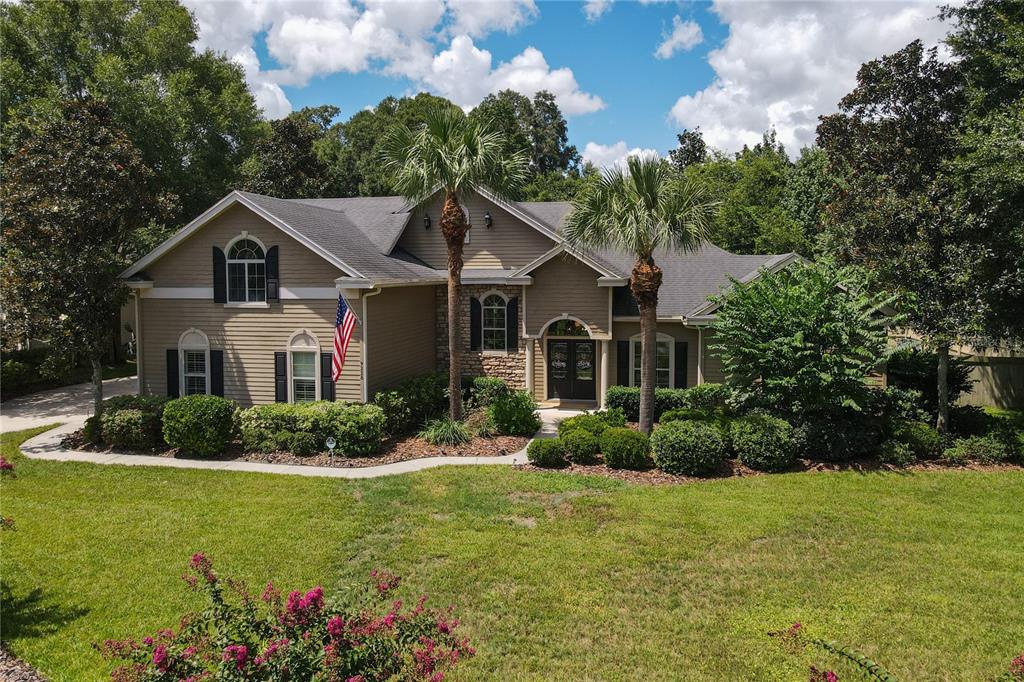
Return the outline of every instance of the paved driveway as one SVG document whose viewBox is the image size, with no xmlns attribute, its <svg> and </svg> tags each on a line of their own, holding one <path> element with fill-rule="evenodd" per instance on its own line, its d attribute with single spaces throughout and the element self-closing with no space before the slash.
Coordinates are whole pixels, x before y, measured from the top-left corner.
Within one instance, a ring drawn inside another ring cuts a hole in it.
<svg viewBox="0 0 1024 682">
<path fill-rule="evenodd" d="M 24 396 L 0 403 L 0 432 L 16 431 L 59 422 L 82 421 L 92 414 L 92 385 L 86 383 L 48 390 Z M 137 387 L 136 377 L 125 377 L 104 381 L 104 398 L 125 394 L 135 394 Z"/>
</svg>

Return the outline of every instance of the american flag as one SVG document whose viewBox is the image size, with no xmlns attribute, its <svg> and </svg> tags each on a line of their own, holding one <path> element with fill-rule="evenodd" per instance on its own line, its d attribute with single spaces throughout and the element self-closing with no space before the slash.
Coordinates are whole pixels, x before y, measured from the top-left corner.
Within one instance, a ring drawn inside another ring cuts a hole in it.
<svg viewBox="0 0 1024 682">
<path fill-rule="evenodd" d="M 356 319 L 352 311 L 345 301 L 343 296 L 339 295 L 333 346 L 332 369 L 332 379 L 335 383 L 340 379 L 348 346 L 353 332 Z"/>
</svg>

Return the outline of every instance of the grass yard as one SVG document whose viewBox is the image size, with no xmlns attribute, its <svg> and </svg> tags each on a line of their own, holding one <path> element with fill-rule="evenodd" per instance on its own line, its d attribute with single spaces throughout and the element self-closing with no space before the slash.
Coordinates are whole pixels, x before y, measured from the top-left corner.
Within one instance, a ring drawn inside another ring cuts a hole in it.
<svg viewBox="0 0 1024 682">
<path fill-rule="evenodd" d="M 16 460 L 17 479 L 3 481 L 2 513 L 15 518 L 17 530 L 2 533 L 2 574 L 15 603 L 3 603 L 3 637 L 12 650 L 56 680 L 99 680 L 108 669 L 90 645 L 105 638 L 148 634 L 196 604 L 179 577 L 191 552 L 210 552 L 219 570 L 261 585 L 269 578 L 285 589 L 348 585 L 380 566 L 404 575 L 403 597 L 427 592 L 435 605 L 453 604 L 479 654 L 456 670 L 456 679 L 638 679 L 805 680 L 807 665 L 823 657 L 788 658 L 766 633 L 800 620 L 810 633 L 834 638 L 876 657 L 902 680 L 991 680 L 1005 670 L 1012 656 L 1024 649 L 1024 474 L 972 472 L 774 475 L 671 487 L 638 487 L 606 479 L 517 471 L 507 467 L 458 467 L 359 482 L 279 476 L 29 461 L 16 454 L 17 444 L 34 431 L 3 435 L 3 455 Z"/>
</svg>

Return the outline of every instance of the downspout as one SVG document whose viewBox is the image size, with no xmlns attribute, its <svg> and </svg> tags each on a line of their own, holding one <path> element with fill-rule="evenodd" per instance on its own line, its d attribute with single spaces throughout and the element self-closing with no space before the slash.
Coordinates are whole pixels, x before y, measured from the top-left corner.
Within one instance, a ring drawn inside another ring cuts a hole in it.
<svg viewBox="0 0 1024 682">
<path fill-rule="evenodd" d="M 141 290 L 134 291 L 135 325 L 136 347 L 137 385 L 137 394 L 142 395 L 143 391 L 143 353 L 141 303 Z"/>
<path fill-rule="evenodd" d="M 365 404 L 369 401 L 368 390 L 368 367 L 367 300 L 369 297 L 378 295 L 382 292 L 382 288 L 376 288 L 371 291 L 361 295 L 361 301 L 362 315 L 360 320 L 362 337 L 362 400 Z"/>
<path fill-rule="evenodd" d="M 697 384 L 700 385 L 704 383 L 704 355 L 703 330 L 703 326 L 697 326 L 698 334 L 698 344 L 697 367 Z"/>
</svg>

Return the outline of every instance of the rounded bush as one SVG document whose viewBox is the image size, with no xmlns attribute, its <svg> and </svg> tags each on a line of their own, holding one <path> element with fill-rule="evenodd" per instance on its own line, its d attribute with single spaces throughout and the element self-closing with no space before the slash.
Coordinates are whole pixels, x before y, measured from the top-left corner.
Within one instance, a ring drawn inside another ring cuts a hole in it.
<svg viewBox="0 0 1024 682">
<path fill-rule="evenodd" d="M 913 463 L 916 459 L 914 452 L 908 443 L 893 439 L 884 442 L 881 447 L 879 453 L 879 461 L 885 464 L 889 464 L 900 467 L 904 467 Z"/>
<path fill-rule="evenodd" d="M 563 419 L 558 425 L 558 430 L 559 436 L 563 436 L 575 430 L 583 430 L 599 438 L 608 427 L 607 422 L 600 416 L 596 414 L 586 413 Z"/>
<path fill-rule="evenodd" d="M 650 442 L 646 434 L 627 428 L 607 428 L 600 438 L 600 444 L 605 463 L 611 468 L 636 470 L 647 468 L 650 463 L 649 458 Z"/>
<path fill-rule="evenodd" d="M 305 432 L 292 433 L 291 444 L 291 450 L 292 454 L 302 457 L 311 456 L 317 454 L 320 450 L 321 445 L 313 434 Z"/>
<path fill-rule="evenodd" d="M 294 432 L 284 430 L 280 430 L 272 434 L 272 438 L 274 445 L 273 451 L 278 452 L 290 452 L 292 449 Z"/>
<path fill-rule="evenodd" d="M 190 454 L 202 456 L 212 456 L 223 452 L 233 436 L 235 404 L 219 396 L 207 395 L 192 395 L 176 399 L 167 403 L 163 411 L 163 436 L 168 444 Z"/>
<path fill-rule="evenodd" d="M 567 457 L 572 462 L 578 464 L 591 464 L 595 462 L 600 446 L 597 436 L 586 430 L 577 428 L 560 437 Z"/>
<path fill-rule="evenodd" d="M 531 436 L 540 428 L 540 420 L 537 413 L 538 408 L 535 399 L 526 391 L 514 391 L 495 397 L 488 407 L 488 413 L 499 433 L 504 435 Z"/>
<path fill-rule="evenodd" d="M 159 440 L 160 421 L 156 414 L 145 412 L 139 409 L 121 409 L 116 411 L 102 412 L 100 419 L 101 431 L 103 440 L 113 447 L 139 450 L 153 448 Z"/>
<path fill-rule="evenodd" d="M 892 439 L 908 446 L 915 458 L 922 459 L 933 459 L 939 457 L 942 452 L 942 438 L 938 431 L 928 423 L 917 421 L 902 421 L 897 424 L 892 433 Z"/>
<path fill-rule="evenodd" d="M 276 446 L 273 435 L 268 429 L 254 429 L 242 430 L 242 447 L 247 452 L 259 452 L 263 453 L 276 451 Z"/>
<path fill-rule="evenodd" d="M 547 439 L 536 439 L 530 442 L 527 448 L 527 455 L 528 461 L 538 467 L 553 468 L 558 468 L 566 466 L 565 450 L 560 438 L 551 438 Z"/>
<path fill-rule="evenodd" d="M 614 427 L 618 428 L 625 427 L 627 423 L 626 416 L 623 410 L 619 408 L 611 407 L 610 408 L 592 413 L 596 416 L 600 417 L 608 427 Z"/>
<path fill-rule="evenodd" d="M 719 428 L 713 424 L 697 421 L 675 421 L 661 426 L 655 430 L 651 438 L 651 443 L 655 464 L 665 472 L 676 475 L 700 475 L 715 472 L 726 458 L 726 447 Z"/>
<path fill-rule="evenodd" d="M 4 387 L 10 390 L 29 383 L 33 380 L 35 373 L 34 369 L 30 365 L 14 359 L 4 360 L 0 368 L 0 374 Z"/>
<path fill-rule="evenodd" d="M 945 450 L 942 458 L 949 463 L 958 464 L 963 464 L 969 461 L 976 461 L 989 464 L 1002 462 L 1010 460 L 1013 454 L 1006 444 L 991 436 L 973 436 L 959 439 L 954 442 L 953 446 Z"/>
<path fill-rule="evenodd" d="M 798 454 L 809 459 L 821 461 L 841 462 L 875 455 L 881 439 L 880 425 L 868 415 L 848 415 L 817 415 L 793 427 L 793 441 Z"/>
<path fill-rule="evenodd" d="M 86 442 L 95 445 L 102 443 L 102 434 L 100 421 L 97 417 L 93 416 L 86 419 L 83 429 L 83 437 Z"/>
<path fill-rule="evenodd" d="M 732 390 L 728 385 L 719 383 L 705 383 L 685 389 L 683 399 L 686 406 L 692 409 L 708 412 L 726 408 L 728 400 L 732 394 Z"/>
<path fill-rule="evenodd" d="M 659 423 L 663 424 L 675 421 L 703 421 L 710 422 L 716 419 L 715 415 L 712 412 L 700 409 L 686 408 L 678 408 L 665 412 L 660 418 Z"/>
<path fill-rule="evenodd" d="M 377 392 L 373 400 L 374 404 L 381 408 L 384 414 L 385 420 L 384 431 L 391 436 L 397 436 L 402 435 L 410 431 L 413 425 L 412 418 L 412 412 L 408 405 L 405 397 L 397 391 Z"/>
<path fill-rule="evenodd" d="M 796 456 L 792 439 L 792 426 L 784 420 L 766 415 L 752 415 L 732 421 L 730 429 L 731 446 L 740 462 L 753 469 L 772 472 L 785 470 L 795 462 Z"/>
<path fill-rule="evenodd" d="M 507 395 L 510 391 L 509 387 L 503 379 L 496 377 L 479 376 L 473 379 L 472 385 L 470 393 L 472 402 L 475 406 L 482 407 L 486 407 L 496 400 Z"/>
</svg>

